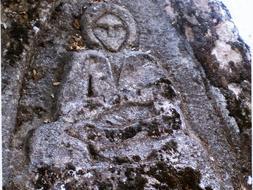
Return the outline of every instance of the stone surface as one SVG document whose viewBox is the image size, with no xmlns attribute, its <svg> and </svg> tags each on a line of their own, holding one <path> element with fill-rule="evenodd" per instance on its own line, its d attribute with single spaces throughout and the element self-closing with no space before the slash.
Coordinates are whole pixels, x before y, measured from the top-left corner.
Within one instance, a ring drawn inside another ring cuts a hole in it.
<svg viewBox="0 0 253 190">
<path fill-rule="evenodd" d="M 149 0 L 127 1 L 123 0 L 95 1 L 76 0 L 40 1 L 28 1 L 3 1 L 2 48 L 3 61 L 2 65 L 3 143 L 3 161 L 4 189 L 104 189 L 183 189 L 215 190 L 224 189 L 250 189 L 251 161 L 251 116 L 250 61 L 249 48 L 241 39 L 226 9 L 219 1 L 197 0 Z"/>
</svg>

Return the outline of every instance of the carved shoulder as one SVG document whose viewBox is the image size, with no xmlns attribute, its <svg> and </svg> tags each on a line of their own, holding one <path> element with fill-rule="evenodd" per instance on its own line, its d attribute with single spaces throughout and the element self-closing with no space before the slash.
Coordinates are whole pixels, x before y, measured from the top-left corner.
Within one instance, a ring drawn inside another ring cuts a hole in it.
<svg viewBox="0 0 253 190">
<path fill-rule="evenodd" d="M 73 57 L 69 64 L 70 69 L 67 73 L 64 81 L 62 85 L 62 88 L 59 95 L 58 102 L 59 109 L 63 112 L 68 112 L 62 110 L 74 110 L 83 105 L 81 104 L 86 104 L 89 99 L 100 98 L 108 93 L 112 92 L 114 88 L 114 82 L 111 70 L 111 66 L 109 60 L 100 52 L 92 50 L 87 51 L 79 52 L 73 54 Z M 79 102 L 78 104 L 73 102 Z"/>
<path fill-rule="evenodd" d="M 123 59 L 123 64 L 120 76 L 119 84 L 122 86 L 128 85 L 133 86 L 137 86 L 139 85 L 144 87 L 150 84 L 154 83 L 162 78 L 166 78 L 166 70 L 162 68 L 156 58 L 148 53 L 143 52 L 139 51 L 131 51 L 126 54 Z"/>
</svg>

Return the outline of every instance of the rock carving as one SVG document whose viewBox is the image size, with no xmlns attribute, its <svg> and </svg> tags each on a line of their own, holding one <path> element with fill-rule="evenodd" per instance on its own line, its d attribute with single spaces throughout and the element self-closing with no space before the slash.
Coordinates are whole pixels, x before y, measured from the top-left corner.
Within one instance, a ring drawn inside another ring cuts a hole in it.
<svg viewBox="0 0 253 190">
<path fill-rule="evenodd" d="M 159 133 L 170 134 L 172 129 L 169 125 L 162 122 L 165 117 L 171 117 L 175 111 L 172 99 L 175 93 L 171 86 L 166 70 L 161 67 L 154 57 L 145 52 L 127 50 L 136 40 L 137 36 L 136 29 L 136 24 L 130 13 L 127 10 L 116 5 L 101 3 L 88 8 L 82 18 L 82 32 L 91 47 L 99 46 L 103 51 L 87 50 L 73 54 L 73 59 L 71 62 L 71 67 L 65 80 L 58 98 L 58 111 L 59 119 L 55 122 L 42 126 L 35 132 L 31 159 L 33 163 L 40 164 L 50 164 L 64 166 L 70 159 L 82 168 L 84 163 L 88 163 L 87 161 L 92 159 L 89 155 L 90 148 L 88 137 L 82 133 L 89 131 L 91 127 L 98 133 L 105 134 L 95 140 L 96 144 L 100 146 L 100 158 L 112 159 L 115 155 L 108 155 L 108 144 L 102 142 L 109 141 L 111 145 L 111 149 L 118 149 L 116 152 L 123 150 L 121 146 L 115 146 L 113 142 L 134 137 L 139 132 L 149 133 L 151 137 L 159 136 Z M 131 130 L 133 134 L 124 135 L 124 130 Z M 158 129 L 149 129 L 149 125 L 153 126 Z M 146 127 L 139 127 L 146 124 Z M 69 150 L 71 146 L 72 151 Z M 146 158 L 149 151 L 147 151 Z M 121 153 L 124 155 L 128 153 Z"/>
<path fill-rule="evenodd" d="M 216 72 L 220 63 L 212 55 L 215 43 L 220 38 L 217 26 L 231 20 L 225 8 L 220 2 L 211 0 L 203 5 L 196 1 L 171 0 L 103 1 L 78 0 L 74 1 L 58 0 L 60 1 L 40 1 L 28 4 L 24 1 L 4 2 L 4 28 L 3 33 L 4 47 L 3 106 L 5 110 L 3 114 L 3 167 L 4 189 L 55 189 L 110 189 L 114 190 L 129 189 L 214 189 L 250 189 L 247 179 L 251 173 L 250 166 L 251 160 L 250 153 L 250 82 L 248 49 L 236 33 L 229 45 L 241 55 L 243 61 L 237 64 L 235 70 L 232 59 L 230 65 L 233 72 Z M 19 12 L 27 9 L 28 18 Z M 235 84 L 233 89 L 230 84 Z"/>
<path fill-rule="evenodd" d="M 101 47 L 102 46 L 108 50 L 113 52 L 117 52 L 123 45 L 128 46 L 132 46 L 135 44 L 137 36 L 137 30 L 135 22 L 131 14 L 126 9 L 114 4 L 108 4 L 103 3 L 90 7 L 85 12 L 81 20 L 82 32 L 84 37 L 88 44 L 92 46 L 96 45 Z"/>
</svg>

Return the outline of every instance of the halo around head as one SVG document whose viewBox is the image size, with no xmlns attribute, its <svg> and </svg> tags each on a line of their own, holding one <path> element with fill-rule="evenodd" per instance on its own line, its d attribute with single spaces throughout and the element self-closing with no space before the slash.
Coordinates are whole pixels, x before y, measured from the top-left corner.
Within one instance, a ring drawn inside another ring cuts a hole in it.
<svg viewBox="0 0 253 190">
<path fill-rule="evenodd" d="M 112 14 L 118 17 L 123 22 L 124 26 L 127 31 L 126 41 L 124 43 L 125 46 L 134 46 L 136 42 L 137 36 L 137 30 L 135 21 L 133 17 L 129 11 L 117 5 L 109 3 L 96 3 L 98 4 L 94 4 L 87 8 L 81 19 L 81 26 L 82 34 L 86 41 L 88 45 L 103 47 L 101 43 L 94 34 L 93 29 L 96 25 L 96 21 L 106 14 Z"/>
</svg>

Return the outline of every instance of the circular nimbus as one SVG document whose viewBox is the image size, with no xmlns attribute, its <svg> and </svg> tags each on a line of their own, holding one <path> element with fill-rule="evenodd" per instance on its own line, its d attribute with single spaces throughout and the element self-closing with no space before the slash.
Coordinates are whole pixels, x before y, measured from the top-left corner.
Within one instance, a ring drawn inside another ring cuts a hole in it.
<svg viewBox="0 0 253 190">
<path fill-rule="evenodd" d="M 137 33 L 136 25 L 135 21 L 129 11 L 117 5 L 108 3 L 101 3 L 97 4 L 94 4 L 88 8 L 86 10 L 81 20 L 81 25 L 82 33 L 88 45 L 95 46 L 103 47 L 110 51 L 117 52 L 123 45 L 128 46 L 132 46 L 135 44 Z"/>
</svg>

